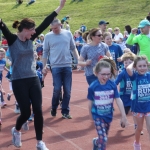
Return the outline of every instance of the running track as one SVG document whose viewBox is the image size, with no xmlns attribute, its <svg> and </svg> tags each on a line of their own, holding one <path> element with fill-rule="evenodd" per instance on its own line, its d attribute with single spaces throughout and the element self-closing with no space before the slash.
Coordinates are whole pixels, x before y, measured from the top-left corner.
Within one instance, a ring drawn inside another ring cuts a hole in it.
<svg viewBox="0 0 150 150">
<path fill-rule="evenodd" d="M 70 112 L 74 119 L 69 120 L 65 120 L 61 118 L 61 111 L 62 110 L 58 109 L 56 118 L 50 115 L 50 108 L 52 93 L 53 86 L 52 85 L 52 78 L 50 72 L 47 76 L 45 80 L 45 86 L 43 89 L 43 104 L 44 126 L 44 131 L 43 140 L 47 146 L 51 150 L 92 150 L 92 138 L 97 136 L 96 131 L 93 124 L 89 119 L 88 112 L 88 103 L 86 99 L 88 86 L 87 85 L 83 71 L 77 72 L 79 71 L 73 71 L 73 79 L 72 94 L 70 104 L 71 111 Z M 127 117 L 129 122 L 129 126 L 124 129 L 120 127 L 120 115 L 118 109 L 114 103 L 115 110 L 114 113 L 114 117 L 109 133 L 107 150 L 133 150 L 134 133 L 134 129 L 133 122 L 131 114 Z M 7 101 L 5 95 L 5 99 L 8 105 L 6 108 L 2 109 L 3 116 L 2 119 L 3 123 L 2 127 L 2 131 L 0 133 L 0 150 L 18 150 L 11 143 L 11 138 L 10 129 L 14 126 L 17 116 L 14 112 L 14 106 L 15 98 L 12 96 L 11 101 Z M 35 134 L 33 124 L 33 122 L 29 123 L 30 129 L 28 132 L 22 131 L 22 141 L 23 145 L 21 150 L 36 150 L 35 144 L 36 146 Z M 144 127 L 144 135 L 141 136 L 142 150 L 150 150 L 150 147 L 148 135 L 145 125 Z M 3 82 L 3 86 L 6 92 L 9 92 L 9 87 L 8 82 L 4 77 Z"/>
</svg>

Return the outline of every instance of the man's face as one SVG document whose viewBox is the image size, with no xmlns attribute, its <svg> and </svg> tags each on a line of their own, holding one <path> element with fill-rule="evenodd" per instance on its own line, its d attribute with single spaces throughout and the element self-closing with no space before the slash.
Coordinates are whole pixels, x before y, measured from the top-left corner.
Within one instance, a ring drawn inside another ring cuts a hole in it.
<svg viewBox="0 0 150 150">
<path fill-rule="evenodd" d="M 146 26 L 143 28 L 141 28 L 141 32 L 144 34 L 149 34 L 150 28 L 150 26 L 146 25 L 148 26 Z"/>
<path fill-rule="evenodd" d="M 98 26 L 100 27 L 100 28 L 102 32 L 105 32 L 107 27 L 107 24 L 103 24 Z"/>
<path fill-rule="evenodd" d="M 51 25 L 51 28 L 52 30 L 55 34 L 59 34 L 61 30 L 61 25 L 59 24 L 53 24 L 55 25 Z"/>
</svg>

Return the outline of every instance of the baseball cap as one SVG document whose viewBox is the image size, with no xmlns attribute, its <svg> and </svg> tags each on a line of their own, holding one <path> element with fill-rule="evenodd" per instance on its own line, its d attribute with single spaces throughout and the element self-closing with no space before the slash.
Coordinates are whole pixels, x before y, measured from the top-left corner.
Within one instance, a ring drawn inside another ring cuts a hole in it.
<svg viewBox="0 0 150 150">
<path fill-rule="evenodd" d="M 109 22 L 104 21 L 106 20 L 101 20 L 99 23 L 99 25 L 105 24 L 109 24 Z"/>
<path fill-rule="evenodd" d="M 150 22 L 147 20 L 142 20 L 139 24 L 138 28 L 144 28 L 146 26 L 150 26 Z"/>
</svg>

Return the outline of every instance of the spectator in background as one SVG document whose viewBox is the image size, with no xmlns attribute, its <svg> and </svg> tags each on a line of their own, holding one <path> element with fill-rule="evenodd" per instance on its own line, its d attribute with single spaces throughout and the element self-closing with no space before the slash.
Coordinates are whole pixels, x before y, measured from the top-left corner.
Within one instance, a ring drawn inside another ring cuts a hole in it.
<svg viewBox="0 0 150 150">
<path fill-rule="evenodd" d="M 99 23 L 99 27 L 103 35 L 106 31 L 107 25 L 110 23 L 105 21 L 106 20 L 101 20 Z"/>
<path fill-rule="evenodd" d="M 113 33 L 113 29 L 111 28 L 109 28 L 106 30 L 112 34 L 112 39 L 114 39 L 115 34 Z"/>
<path fill-rule="evenodd" d="M 5 50 L 6 51 L 8 47 L 8 43 L 5 37 L 6 36 L 2 36 L 2 43 L 1 44 Z"/>
<path fill-rule="evenodd" d="M 76 47 L 78 51 L 78 52 L 80 56 L 81 47 L 82 49 L 83 44 L 82 31 L 81 33 L 78 29 L 76 32 L 75 30 L 75 41 Z"/>
<path fill-rule="evenodd" d="M 80 28 L 80 30 L 83 34 L 87 29 L 87 28 L 83 23 Z"/>
<path fill-rule="evenodd" d="M 43 53 L 43 46 L 44 38 L 44 34 L 40 34 L 39 38 L 36 42 L 37 49 L 36 50 L 39 58 L 41 58 L 41 57 Z"/>
<path fill-rule="evenodd" d="M 114 31 L 115 35 L 114 38 L 114 42 L 116 42 L 121 48 L 123 50 L 126 48 L 125 43 L 123 41 L 123 37 L 122 33 L 121 33 L 119 28 L 117 27 L 115 27 Z"/>
<path fill-rule="evenodd" d="M 66 21 L 66 30 L 69 30 L 70 32 L 70 26 L 68 21 Z"/>
<path fill-rule="evenodd" d="M 70 19 L 69 15 L 68 15 L 64 17 L 61 21 L 62 24 L 66 21 Z"/>
</svg>

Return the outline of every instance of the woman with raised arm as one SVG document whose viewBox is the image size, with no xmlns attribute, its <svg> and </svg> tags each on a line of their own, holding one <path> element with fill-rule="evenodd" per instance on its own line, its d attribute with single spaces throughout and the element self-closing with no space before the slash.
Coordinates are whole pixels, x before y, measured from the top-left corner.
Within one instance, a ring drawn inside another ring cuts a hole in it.
<svg viewBox="0 0 150 150">
<path fill-rule="evenodd" d="M 38 77 L 36 73 L 36 62 L 34 58 L 34 54 L 33 45 L 32 43 L 36 37 L 44 31 L 50 24 L 64 6 L 66 0 L 60 0 L 60 5 L 57 9 L 44 19 L 44 20 L 36 29 L 35 27 L 35 23 L 32 19 L 28 18 L 25 18 L 19 22 L 20 21 L 15 21 L 13 24 L 13 28 L 17 28 L 18 29 L 17 36 L 16 34 L 12 34 L 2 20 L 0 18 L 0 30 L 1 28 L 3 34 L 6 38 L 8 42 L 10 53 L 10 55 L 12 59 L 12 85 L 14 94 L 19 105 L 20 106 L 21 114 L 18 118 L 16 122 L 16 126 L 12 128 L 12 141 L 15 147 L 20 147 L 22 146 L 21 139 L 21 128 L 23 124 L 27 121 L 30 116 L 31 112 L 30 106 L 32 103 L 33 113 L 35 114 L 34 119 L 35 132 L 36 132 L 37 145 L 36 146 L 37 150 L 48 150 L 48 149 L 45 144 L 42 140 L 43 120 L 42 109 L 42 99 L 41 86 Z"/>
</svg>

